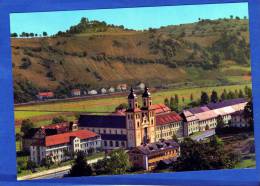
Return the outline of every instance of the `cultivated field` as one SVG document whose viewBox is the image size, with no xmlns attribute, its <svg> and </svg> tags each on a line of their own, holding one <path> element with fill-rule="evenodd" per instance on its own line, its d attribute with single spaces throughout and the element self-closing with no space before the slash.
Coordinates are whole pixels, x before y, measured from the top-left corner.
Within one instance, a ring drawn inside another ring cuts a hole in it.
<svg viewBox="0 0 260 186">
<path fill-rule="evenodd" d="M 64 102 L 43 104 L 27 106 L 19 106 L 15 107 L 15 121 L 30 118 L 40 117 L 51 115 L 57 115 L 63 112 L 69 112 L 67 111 L 76 112 L 91 112 L 96 113 L 109 112 L 113 112 L 118 105 L 122 103 L 127 103 L 126 97 L 120 96 L 122 97 L 110 98 L 102 98 L 87 100 L 68 101 Z M 194 100 L 198 100 L 202 91 L 205 91 L 209 93 L 213 90 L 216 90 L 220 95 L 224 89 L 229 90 L 237 90 L 241 89 L 244 90 L 245 85 L 250 86 L 250 84 L 246 84 L 244 85 L 235 85 L 227 86 L 207 87 L 186 89 L 164 90 L 159 91 L 152 94 L 153 103 L 164 103 L 164 99 L 178 94 L 179 98 L 180 105 L 186 104 L 190 102 L 190 95 L 193 94 Z M 182 101 L 182 97 L 184 98 L 184 102 Z M 140 100 L 140 95 L 139 98 Z"/>
</svg>

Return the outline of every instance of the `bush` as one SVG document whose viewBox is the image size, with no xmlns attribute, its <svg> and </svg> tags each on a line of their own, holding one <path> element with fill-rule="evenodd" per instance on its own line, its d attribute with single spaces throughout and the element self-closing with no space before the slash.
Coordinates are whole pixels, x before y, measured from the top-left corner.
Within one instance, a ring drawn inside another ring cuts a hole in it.
<svg viewBox="0 0 260 186">
<path fill-rule="evenodd" d="M 22 64 L 20 65 L 20 69 L 26 69 L 30 67 L 32 63 L 31 62 L 29 58 L 24 58 L 26 57 L 22 58 Z"/>
</svg>

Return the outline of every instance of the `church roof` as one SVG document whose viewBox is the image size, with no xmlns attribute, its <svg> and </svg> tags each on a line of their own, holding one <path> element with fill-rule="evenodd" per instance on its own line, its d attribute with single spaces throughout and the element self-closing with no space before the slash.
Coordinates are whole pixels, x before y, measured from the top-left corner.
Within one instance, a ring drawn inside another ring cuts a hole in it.
<svg viewBox="0 0 260 186">
<path fill-rule="evenodd" d="M 145 86 L 145 90 L 142 96 L 143 97 L 150 97 L 151 95 L 148 88 L 146 87 Z"/>
<path fill-rule="evenodd" d="M 167 113 L 156 116 L 156 125 L 163 125 L 175 122 L 178 122 L 182 120 L 182 119 L 179 114 L 178 114 L 175 112 L 169 112 L 171 113 Z"/>
<path fill-rule="evenodd" d="M 80 115 L 78 122 L 79 127 L 89 127 L 106 128 L 126 128 L 126 121 L 125 116 L 119 115 Z"/>
<path fill-rule="evenodd" d="M 128 96 L 128 99 L 134 99 L 138 97 L 136 95 L 133 88 L 131 86 L 130 93 Z"/>
</svg>

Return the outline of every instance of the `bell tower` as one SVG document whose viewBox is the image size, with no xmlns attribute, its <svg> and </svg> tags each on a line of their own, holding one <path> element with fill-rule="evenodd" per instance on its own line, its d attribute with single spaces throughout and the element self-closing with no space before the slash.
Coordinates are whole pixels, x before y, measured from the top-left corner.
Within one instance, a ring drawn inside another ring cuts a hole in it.
<svg viewBox="0 0 260 186">
<path fill-rule="evenodd" d="M 155 112 L 152 107 L 152 98 L 148 88 L 146 86 L 143 94 L 142 97 L 142 102 L 143 102 L 141 110 L 142 112 L 142 119 L 141 117 L 142 125 L 142 132 L 141 130 L 142 138 L 142 143 L 151 143 L 155 142 L 155 125 L 156 127 L 155 121 L 156 123 L 155 116 Z"/>
<path fill-rule="evenodd" d="M 128 96 L 128 108 L 126 111 L 126 120 L 127 138 L 127 144 L 128 148 L 135 147 L 141 144 L 141 111 L 138 106 L 138 102 L 137 97 L 133 89 L 133 88 L 130 89 L 130 93 Z"/>
<path fill-rule="evenodd" d="M 151 95 L 148 88 L 146 86 L 144 92 L 142 96 L 143 108 L 149 109 L 152 105 L 152 100 Z"/>
</svg>

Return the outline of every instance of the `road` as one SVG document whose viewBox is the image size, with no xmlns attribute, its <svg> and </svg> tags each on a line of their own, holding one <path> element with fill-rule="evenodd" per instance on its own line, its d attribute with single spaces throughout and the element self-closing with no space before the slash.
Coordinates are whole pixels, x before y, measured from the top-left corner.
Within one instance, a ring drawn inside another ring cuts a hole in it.
<svg viewBox="0 0 260 186">
<path fill-rule="evenodd" d="M 60 168 L 50 169 L 45 171 L 39 172 L 24 176 L 20 177 L 18 177 L 18 180 L 25 180 L 42 179 L 60 178 L 64 177 L 64 175 L 68 174 L 70 169 L 71 169 L 71 165 L 66 165 L 68 166 L 58 167 Z M 100 158 L 91 159 L 93 160 L 88 160 L 88 163 L 91 164 L 95 163 L 99 160 L 103 159 L 105 157 L 98 157 Z"/>
<path fill-rule="evenodd" d="M 203 133 L 195 136 L 190 137 L 194 140 L 199 141 L 200 141 L 211 136 L 215 135 L 215 129 L 211 129 L 211 130 L 204 131 Z"/>
</svg>

